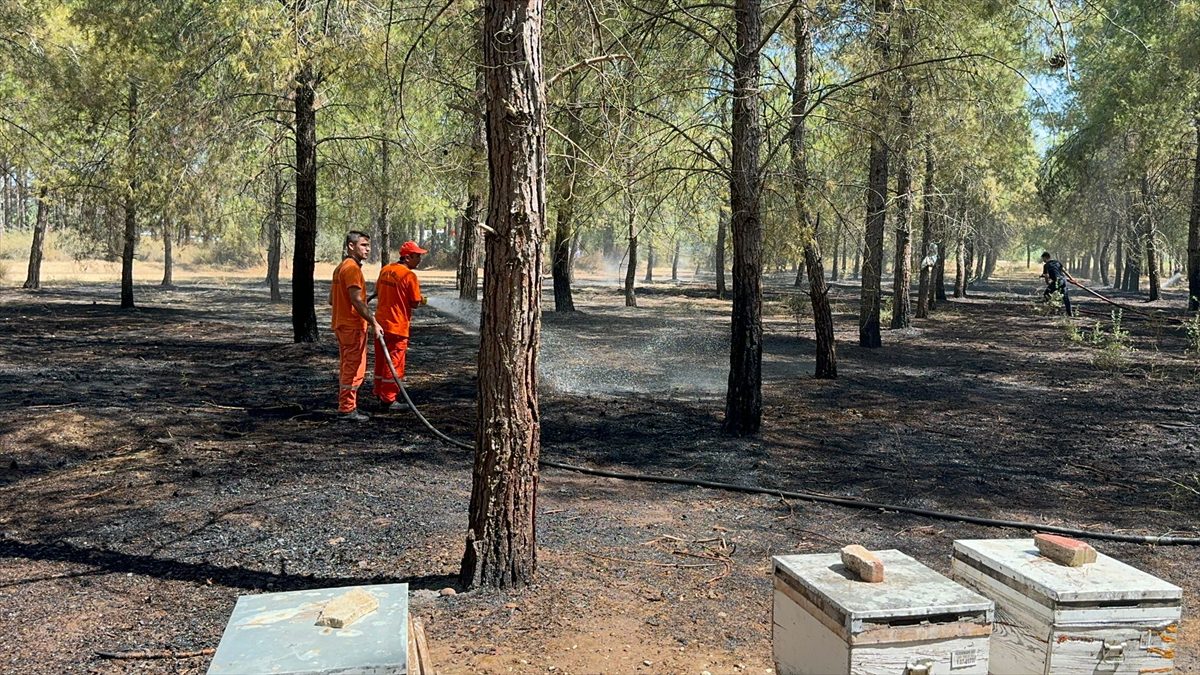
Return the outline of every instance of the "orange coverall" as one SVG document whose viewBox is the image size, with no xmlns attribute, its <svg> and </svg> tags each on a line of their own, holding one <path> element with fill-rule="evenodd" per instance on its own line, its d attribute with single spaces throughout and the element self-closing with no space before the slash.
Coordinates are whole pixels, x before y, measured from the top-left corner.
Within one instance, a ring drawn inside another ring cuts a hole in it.
<svg viewBox="0 0 1200 675">
<path fill-rule="evenodd" d="M 402 262 L 395 262 L 381 268 L 375 289 L 378 300 L 375 316 L 383 330 L 385 343 L 393 366 L 398 376 L 403 380 L 405 372 L 405 359 L 409 336 L 412 309 L 421 303 L 422 296 L 416 274 Z M 399 385 L 388 368 L 377 341 L 375 347 L 374 382 L 373 391 L 385 405 L 396 401 L 399 391 Z"/>
<path fill-rule="evenodd" d="M 352 288 L 365 303 L 366 299 L 365 282 L 360 263 L 347 256 L 336 269 L 333 276 L 331 293 L 332 315 L 332 327 L 339 345 L 339 385 L 338 408 L 341 413 L 353 412 L 357 407 L 357 390 L 364 380 L 366 364 L 367 321 L 360 316 L 351 301 Z"/>
</svg>

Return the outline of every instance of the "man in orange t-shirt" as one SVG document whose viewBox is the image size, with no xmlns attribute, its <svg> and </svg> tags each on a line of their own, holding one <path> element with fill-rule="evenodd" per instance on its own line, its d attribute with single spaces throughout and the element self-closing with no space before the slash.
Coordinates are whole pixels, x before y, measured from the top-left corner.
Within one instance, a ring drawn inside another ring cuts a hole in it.
<svg viewBox="0 0 1200 675">
<path fill-rule="evenodd" d="M 345 257 L 333 274 L 330 296 L 332 308 L 332 327 L 339 345 L 339 385 L 338 408 L 341 418 L 355 421 L 370 419 L 368 415 L 357 410 L 357 390 L 364 380 L 366 365 L 366 344 L 368 330 L 372 338 L 382 329 L 366 304 L 365 283 L 361 268 L 362 261 L 370 255 L 370 237 L 361 231 L 349 231 L 345 239 Z"/>
<path fill-rule="evenodd" d="M 375 288 L 378 299 L 375 315 L 380 325 L 387 351 L 396 374 L 403 380 L 405 372 L 405 360 L 409 337 L 411 316 L 413 308 L 427 303 L 421 293 L 418 279 L 413 271 L 419 266 L 423 254 L 427 252 L 411 240 L 401 245 L 398 261 L 385 266 L 381 269 Z M 396 401 L 399 391 L 399 384 L 394 377 L 375 339 L 374 393 L 386 408 L 393 409 L 404 406 Z"/>
</svg>

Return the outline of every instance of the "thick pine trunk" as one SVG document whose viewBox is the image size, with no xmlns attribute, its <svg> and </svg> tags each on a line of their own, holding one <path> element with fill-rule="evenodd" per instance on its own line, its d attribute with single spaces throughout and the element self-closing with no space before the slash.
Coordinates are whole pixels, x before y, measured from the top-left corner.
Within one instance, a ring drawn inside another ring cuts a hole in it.
<svg viewBox="0 0 1200 675">
<path fill-rule="evenodd" d="M 22 287 L 28 289 L 40 289 L 40 270 L 43 257 L 44 241 L 47 228 L 47 190 L 45 186 L 40 186 L 36 198 L 36 216 L 28 265 L 27 277 Z"/>
<path fill-rule="evenodd" d="M 296 89 L 294 98 L 295 118 L 296 180 L 295 209 L 295 236 L 292 271 L 292 323 L 295 342 L 315 342 L 319 336 L 314 302 L 315 298 L 314 282 L 317 223 L 317 147 L 315 97 L 315 77 L 312 64 L 303 64 L 295 82 Z"/>
<path fill-rule="evenodd" d="M 733 69 L 731 224 L 734 257 L 732 275 L 733 296 L 731 330 L 730 365 L 723 429 L 728 433 L 742 435 L 757 433 L 761 425 L 762 295 L 761 280 L 763 235 L 759 204 L 761 184 L 759 155 L 762 132 L 760 126 L 760 84 L 761 0 L 734 0 L 735 46 Z"/>
<path fill-rule="evenodd" d="M 124 225 L 122 246 L 121 308 L 134 308 L 133 275 L 134 258 L 137 239 L 137 193 L 140 186 L 136 176 L 137 170 L 136 148 L 138 133 L 136 121 L 138 102 L 138 88 L 132 81 L 129 86 L 128 111 L 128 158 L 130 175 L 128 180 L 124 206 Z"/>
<path fill-rule="evenodd" d="M 268 221 L 268 240 L 267 281 L 270 291 L 270 301 L 274 303 L 283 301 L 280 290 L 280 267 L 282 251 L 282 220 L 284 184 L 282 174 L 277 167 L 272 167 L 271 214 Z"/>
<path fill-rule="evenodd" d="M 941 258 L 945 251 L 938 251 L 938 260 L 931 265 L 925 264 L 932 251 L 930 247 L 934 243 L 933 222 L 933 203 L 935 199 L 934 164 L 932 141 L 930 136 L 926 134 L 924 153 L 925 164 L 922 203 L 922 225 L 920 247 L 918 254 L 922 260 L 919 273 L 918 300 L 915 314 L 917 318 L 927 318 L 933 305 L 932 284 L 937 263 Z"/>
<path fill-rule="evenodd" d="M 871 97 L 876 117 L 871 133 L 866 196 L 866 223 L 864 235 L 859 331 L 859 345 L 868 348 L 882 347 L 880 319 L 884 237 L 888 183 L 889 148 L 886 138 L 890 108 L 887 83 L 879 80 Z M 880 68 L 890 66 L 890 21 L 893 5 L 891 0 L 875 0 L 872 30 L 872 39 Z"/>
<path fill-rule="evenodd" d="M 795 70 L 797 75 L 792 94 L 792 131 L 790 137 L 792 160 L 793 196 L 799 222 L 804 260 L 800 267 L 808 272 L 810 301 L 813 311 L 816 344 L 815 377 L 821 379 L 834 379 L 837 375 L 836 346 L 832 313 L 817 236 L 820 222 L 812 223 L 808 203 L 809 178 L 807 160 L 806 136 L 811 67 L 812 35 L 808 20 L 808 10 L 802 7 L 797 9 L 793 19 L 795 39 Z"/>
<path fill-rule="evenodd" d="M 716 298 L 722 299 L 726 296 L 725 259 L 725 254 L 727 231 L 728 215 L 725 209 L 720 209 L 718 215 L 718 222 L 717 237 L 714 252 L 714 270 L 716 281 Z"/>
<path fill-rule="evenodd" d="M 161 232 L 163 240 L 164 262 L 164 268 L 163 277 L 160 285 L 165 288 L 173 288 L 173 233 L 168 220 L 163 220 L 161 227 Z"/>
<path fill-rule="evenodd" d="M 537 360 L 540 337 L 540 276 L 542 243 L 544 235 L 546 158 L 544 89 L 541 50 L 542 0 L 485 0 L 483 22 L 483 64 L 486 74 L 488 164 L 491 177 L 487 221 L 496 234 L 487 237 L 479 351 L 476 446 L 468 530 L 460 580 L 469 587 L 516 588 L 532 583 L 536 569 L 536 504 L 540 435 L 537 381 Z"/>
</svg>

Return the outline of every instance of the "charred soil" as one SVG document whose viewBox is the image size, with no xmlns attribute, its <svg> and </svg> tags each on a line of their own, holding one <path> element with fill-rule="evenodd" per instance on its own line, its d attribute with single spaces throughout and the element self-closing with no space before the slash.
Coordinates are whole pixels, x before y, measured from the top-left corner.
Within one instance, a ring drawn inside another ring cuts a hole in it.
<svg viewBox="0 0 1200 675">
<path fill-rule="evenodd" d="M 173 289 L 138 288 L 141 309 L 121 311 L 111 287 L 75 284 L 36 292 L 0 292 L 0 672 L 204 672 L 208 658 L 106 661 L 97 652 L 215 648 L 238 594 L 382 582 L 409 582 L 440 672 L 769 673 L 771 555 L 831 551 L 847 543 L 902 550 L 946 572 L 953 538 L 1030 536 L 1025 532 L 702 489 L 602 479 L 551 469 L 542 471 L 538 505 L 539 571 L 535 586 L 511 593 L 469 591 L 456 586 L 470 491 L 471 454 L 435 441 L 407 412 L 377 412 L 365 423 L 340 422 L 334 414 L 336 345 L 326 334 L 318 344 L 291 345 L 287 306 L 267 304 L 262 286 L 198 282 Z M 806 490 L 951 512 L 1120 532 L 1192 534 L 1200 529 L 1200 404 L 1195 394 L 1200 363 L 1179 327 L 1126 313 L 1120 327 L 1130 334 L 1114 348 L 1108 307 L 1082 296 L 1083 319 L 1039 315 L 1024 280 L 975 288 L 969 298 L 942 304 L 913 330 L 885 332 L 883 349 L 858 349 L 856 288 L 834 287 L 840 379 L 813 380 L 811 325 L 783 276 L 768 290 L 764 344 L 764 431 L 756 438 L 729 438 L 719 432 L 728 355 L 728 305 L 695 286 L 655 285 L 629 310 L 614 285 L 576 288 L 577 314 L 544 314 L 542 423 L 544 458 L 594 467 Z M 408 362 L 409 389 L 426 416 L 449 435 L 469 440 L 473 432 L 476 334 L 434 311 L 417 321 Z M 1182 673 L 1198 670 L 1196 549 L 1096 543 L 1097 548 L 1185 588 L 1185 617 L 1177 663 Z"/>
</svg>

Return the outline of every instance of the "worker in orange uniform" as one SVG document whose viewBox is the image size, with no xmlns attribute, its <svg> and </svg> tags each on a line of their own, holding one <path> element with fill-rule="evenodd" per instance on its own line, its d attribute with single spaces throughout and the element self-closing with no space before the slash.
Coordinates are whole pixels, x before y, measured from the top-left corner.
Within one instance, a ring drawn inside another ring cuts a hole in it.
<svg viewBox="0 0 1200 675">
<path fill-rule="evenodd" d="M 427 251 L 421 248 L 413 241 L 407 241 L 400 247 L 398 261 L 382 267 L 375 288 L 378 299 L 375 315 L 379 322 L 389 356 L 396 375 L 403 381 L 412 310 L 417 306 L 427 304 L 421 292 L 418 279 L 414 271 L 420 264 L 422 257 Z M 375 343 L 374 392 L 386 409 L 395 409 L 404 405 L 396 401 L 400 385 L 387 365 L 387 357 L 382 352 L 376 338 Z"/>
<path fill-rule="evenodd" d="M 368 331 L 372 339 L 382 329 L 368 307 L 364 276 L 361 269 L 362 262 L 369 256 L 371 248 L 369 235 L 359 231 L 349 231 L 345 238 L 344 259 L 334 272 L 330 295 L 330 303 L 332 307 L 332 326 L 339 345 L 339 385 L 338 408 L 341 418 L 353 421 L 365 421 L 370 417 L 357 409 L 357 391 L 364 379 L 366 364 L 366 346 Z"/>
</svg>

